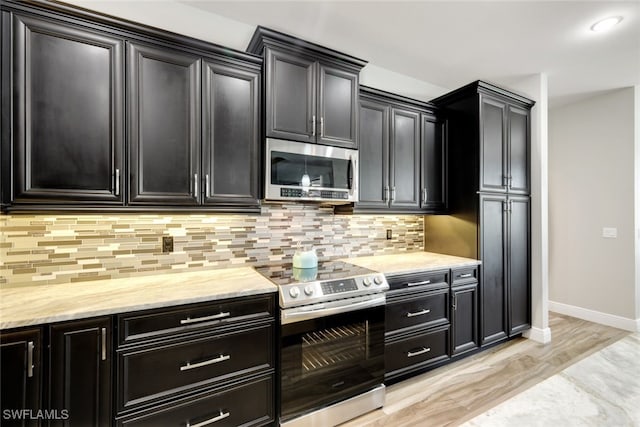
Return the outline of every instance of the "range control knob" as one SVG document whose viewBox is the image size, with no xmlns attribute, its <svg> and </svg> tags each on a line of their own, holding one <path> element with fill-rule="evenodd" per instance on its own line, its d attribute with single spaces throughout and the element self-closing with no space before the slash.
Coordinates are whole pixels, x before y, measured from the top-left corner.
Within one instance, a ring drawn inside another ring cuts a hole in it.
<svg viewBox="0 0 640 427">
<path fill-rule="evenodd" d="M 382 283 L 382 279 L 378 276 L 377 275 L 374 279 L 374 281 L 376 285 L 380 285 Z"/>
<path fill-rule="evenodd" d="M 314 292 L 314 289 L 312 285 L 307 285 L 306 287 L 305 285 L 304 291 L 307 296 L 311 296 Z"/>
<path fill-rule="evenodd" d="M 363 282 L 364 286 L 369 287 L 372 283 L 371 278 L 367 277 L 366 276 L 363 280 Z"/>
<path fill-rule="evenodd" d="M 289 291 L 289 296 L 290 294 L 291 298 L 296 298 L 300 295 L 300 291 L 298 287 L 291 287 Z"/>
</svg>

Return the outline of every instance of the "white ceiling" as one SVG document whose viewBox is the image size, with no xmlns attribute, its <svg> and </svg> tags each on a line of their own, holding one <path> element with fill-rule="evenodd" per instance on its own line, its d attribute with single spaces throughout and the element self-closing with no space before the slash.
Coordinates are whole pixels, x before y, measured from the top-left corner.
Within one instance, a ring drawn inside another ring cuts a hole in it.
<svg viewBox="0 0 640 427">
<path fill-rule="evenodd" d="M 543 72 L 548 75 L 549 98 L 552 105 L 559 105 L 610 90 L 640 84 L 640 0 L 628 1 L 404 1 L 236 1 L 196 0 L 181 3 L 253 26 L 262 25 L 365 59 L 378 66 L 439 86 L 452 89 L 478 79 L 500 83 Z M 593 33 L 588 29 L 596 20 L 612 15 L 624 16 L 623 21 L 613 31 L 603 34 Z"/>
</svg>

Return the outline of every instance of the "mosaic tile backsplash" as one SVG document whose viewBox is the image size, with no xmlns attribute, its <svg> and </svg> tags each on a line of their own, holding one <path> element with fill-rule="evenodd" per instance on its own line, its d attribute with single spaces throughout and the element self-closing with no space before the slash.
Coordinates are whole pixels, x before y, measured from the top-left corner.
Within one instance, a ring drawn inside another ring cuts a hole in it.
<svg viewBox="0 0 640 427">
<path fill-rule="evenodd" d="M 249 215 L 176 214 L 30 215 L 0 215 L 0 287 L 54 284 L 175 272 L 188 270 L 241 266 L 274 265 L 290 261 L 298 245 L 304 249 L 314 247 L 320 260 L 339 257 L 397 253 L 424 249 L 423 217 L 419 215 L 334 215 L 332 208 L 306 204 L 268 204 L 263 206 L 261 214 Z M 162 253 L 162 236 L 173 236 L 174 252 Z M 386 229 L 393 229 L 393 239 L 386 240 Z"/>
</svg>

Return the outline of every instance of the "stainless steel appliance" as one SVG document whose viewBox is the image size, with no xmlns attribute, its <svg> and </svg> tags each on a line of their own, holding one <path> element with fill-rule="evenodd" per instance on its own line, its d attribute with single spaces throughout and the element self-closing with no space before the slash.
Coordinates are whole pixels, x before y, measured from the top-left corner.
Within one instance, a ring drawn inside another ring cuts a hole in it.
<svg viewBox="0 0 640 427">
<path fill-rule="evenodd" d="M 274 268 L 257 268 L 261 273 L 279 285 L 281 316 L 280 358 L 281 362 L 280 405 L 280 421 L 283 426 L 330 426 L 339 424 L 383 405 L 385 393 L 384 381 L 384 316 L 385 292 L 389 287 L 384 275 L 352 264 L 336 261 L 321 263 L 316 271 L 309 269 L 296 270 L 289 266 Z"/>
<path fill-rule="evenodd" d="M 316 201 L 333 204 L 346 204 L 358 201 L 358 151 L 337 147 L 267 138 L 266 142 L 265 199 L 270 200 L 285 200 Z"/>
</svg>

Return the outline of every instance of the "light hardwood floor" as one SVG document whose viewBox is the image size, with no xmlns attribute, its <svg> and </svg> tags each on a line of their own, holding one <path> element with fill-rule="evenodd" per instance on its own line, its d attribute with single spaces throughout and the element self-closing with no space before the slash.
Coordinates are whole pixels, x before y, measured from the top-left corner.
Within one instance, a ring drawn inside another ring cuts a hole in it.
<svg viewBox="0 0 640 427">
<path fill-rule="evenodd" d="M 540 382 L 558 373 L 567 367 L 600 350 L 630 334 L 629 332 L 557 314 L 550 312 L 551 344 L 544 345 L 522 338 L 505 343 L 467 358 L 388 387 L 385 406 L 344 424 L 343 427 L 367 426 L 457 426 L 467 421 Z"/>
</svg>

